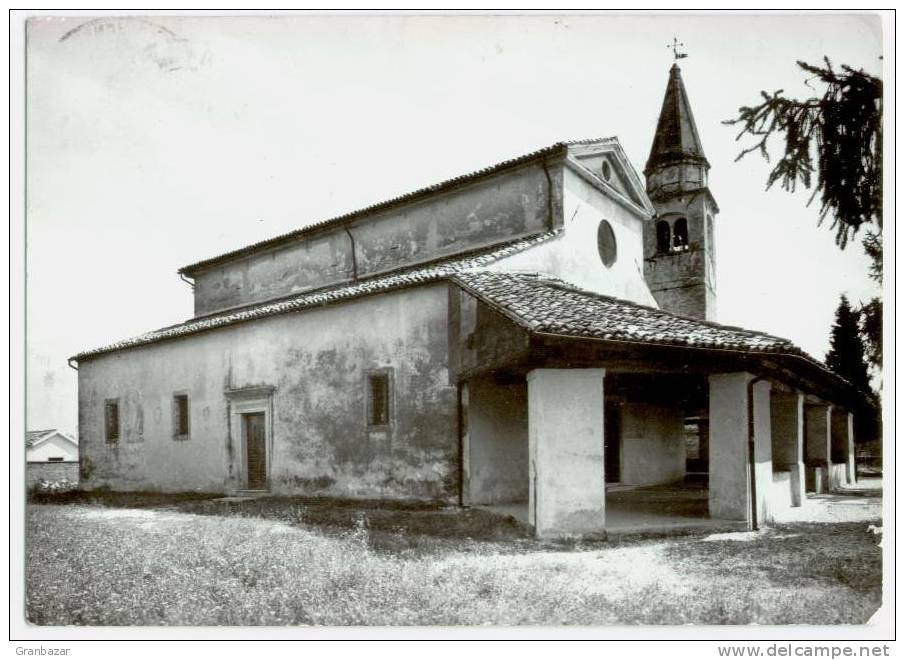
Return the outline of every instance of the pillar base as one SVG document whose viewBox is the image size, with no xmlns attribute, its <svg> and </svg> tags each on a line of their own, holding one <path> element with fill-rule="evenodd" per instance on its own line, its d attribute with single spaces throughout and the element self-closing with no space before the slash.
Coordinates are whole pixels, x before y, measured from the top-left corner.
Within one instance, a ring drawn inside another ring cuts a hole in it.
<svg viewBox="0 0 905 660">
<path fill-rule="evenodd" d="M 811 493 L 818 494 L 823 494 L 829 492 L 829 471 L 827 467 L 819 466 L 807 466 L 805 471 L 806 473 L 806 490 Z"/>
<path fill-rule="evenodd" d="M 805 467 L 803 462 L 798 462 L 789 465 L 788 469 L 790 473 L 791 505 L 794 507 L 801 507 L 806 499 L 806 484 Z"/>
</svg>

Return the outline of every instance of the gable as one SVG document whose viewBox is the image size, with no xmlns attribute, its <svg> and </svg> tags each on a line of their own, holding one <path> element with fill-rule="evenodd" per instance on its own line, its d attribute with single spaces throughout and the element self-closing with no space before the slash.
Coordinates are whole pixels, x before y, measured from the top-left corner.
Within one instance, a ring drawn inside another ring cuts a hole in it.
<svg viewBox="0 0 905 660">
<path fill-rule="evenodd" d="M 569 147 L 569 156 L 567 161 L 575 171 L 602 191 L 620 201 L 627 203 L 639 213 L 647 216 L 654 215 L 654 209 L 647 195 L 642 181 L 630 163 L 618 142 L 613 140 L 596 143 L 573 145 Z"/>
<path fill-rule="evenodd" d="M 47 461 L 51 458 L 62 458 L 63 461 L 78 461 L 78 445 L 71 439 L 59 432 L 53 432 L 26 449 L 26 460 L 32 462 Z"/>
</svg>

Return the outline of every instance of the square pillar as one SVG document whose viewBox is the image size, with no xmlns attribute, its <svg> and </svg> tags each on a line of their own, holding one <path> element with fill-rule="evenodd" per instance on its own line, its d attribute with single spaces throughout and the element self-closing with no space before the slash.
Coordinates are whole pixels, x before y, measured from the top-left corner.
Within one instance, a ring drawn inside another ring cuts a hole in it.
<svg viewBox="0 0 905 660">
<path fill-rule="evenodd" d="M 528 373 L 529 474 L 530 478 L 529 505 L 529 521 L 538 537 L 558 537 L 576 535 L 602 535 L 605 531 L 604 412 L 604 369 L 535 369 Z"/>
<path fill-rule="evenodd" d="M 472 505 L 471 488 L 471 436 L 469 428 L 470 390 L 469 384 L 465 381 L 459 389 L 459 428 L 461 448 L 461 472 L 460 503 L 464 506 Z"/>
<path fill-rule="evenodd" d="M 773 512 L 771 508 L 773 483 L 772 431 L 771 414 L 771 391 L 772 387 L 770 382 L 761 380 L 754 383 L 751 393 L 753 399 L 752 404 L 755 451 L 755 467 L 757 505 L 756 510 L 758 524 L 771 520 Z"/>
<path fill-rule="evenodd" d="M 854 415 L 848 412 L 848 423 L 847 427 L 848 443 L 847 478 L 848 484 L 854 485 L 857 481 L 855 442 L 854 423 Z"/>
<path fill-rule="evenodd" d="M 772 459 L 770 409 L 770 382 L 758 381 L 752 388 L 752 403 L 754 440 L 754 466 L 749 463 L 749 384 L 755 377 L 745 372 L 724 374 L 714 374 L 709 377 L 709 418 L 710 430 L 709 509 L 711 518 L 747 521 L 752 526 L 752 481 L 751 476 L 753 468 L 757 502 L 758 523 L 769 518 L 768 500 L 772 487 Z"/>
<path fill-rule="evenodd" d="M 844 483 L 855 484 L 854 442 L 853 421 L 853 415 L 841 408 L 834 407 L 831 414 L 831 459 L 834 464 L 844 464 Z"/>
<path fill-rule="evenodd" d="M 829 491 L 829 474 L 831 466 L 831 422 L 832 406 L 827 404 L 807 404 L 805 408 L 805 452 L 808 474 L 808 485 L 817 494 Z"/>
<path fill-rule="evenodd" d="M 790 473 L 791 502 L 794 507 L 801 506 L 805 499 L 804 428 L 804 395 L 799 392 L 772 392 L 771 399 L 772 450 L 774 463 Z"/>
</svg>

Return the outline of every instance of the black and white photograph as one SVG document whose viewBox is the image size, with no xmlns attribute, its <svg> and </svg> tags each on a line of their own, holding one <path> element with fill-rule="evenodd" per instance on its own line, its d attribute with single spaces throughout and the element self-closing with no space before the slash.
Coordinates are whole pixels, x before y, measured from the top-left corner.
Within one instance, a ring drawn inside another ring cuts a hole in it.
<svg viewBox="0 0 905 660">
<path fill-rule="evenodd" d="M 882 218 L 895 193 L 883 150 L 894 134 L 894 17 L 890 11 L 371 11 L 110 11 L 18 12 L 22 63 L 20 109 L 21 185 L 12 180 L 11 267 L 21 285 L 21 382 L 11 384 L 10 480 L 11 534 L 11 632 L 22 639 L 187 638 L 348 637 L 420 638 L 797 639 L 787 656 L 827 641 L 860 657 L 894 638 L 893 392 L 894 235 Z"/>
</svg>

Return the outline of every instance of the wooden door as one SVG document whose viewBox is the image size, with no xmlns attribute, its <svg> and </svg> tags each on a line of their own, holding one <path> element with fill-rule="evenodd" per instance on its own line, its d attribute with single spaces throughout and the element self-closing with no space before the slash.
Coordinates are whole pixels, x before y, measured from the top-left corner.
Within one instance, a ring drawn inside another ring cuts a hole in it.
<svg viewBox="0 0 905 660">
<path fill-rule="evenodd" d="M 266 489 L 266 446 L 265 417 L 264 413 L 253 413 L 244 415 L 245 427 L 246 458 L 248 489 L 253 490 L 261 490 Z"/>
</svg>

